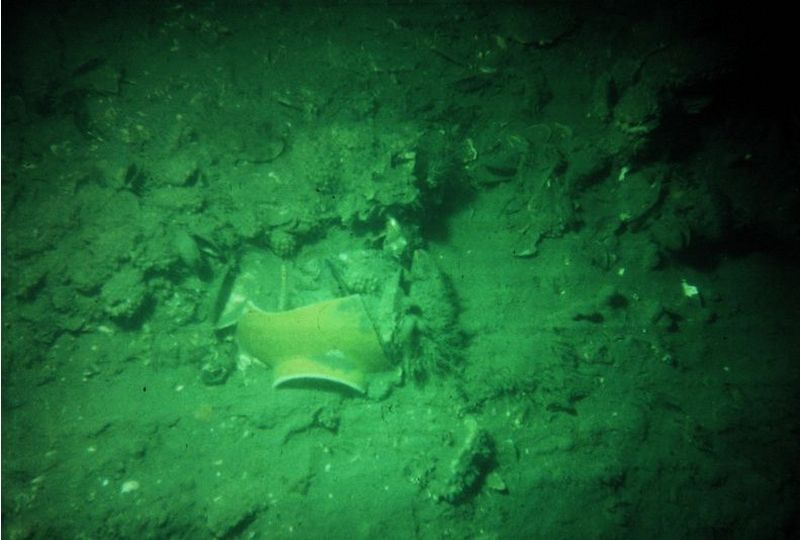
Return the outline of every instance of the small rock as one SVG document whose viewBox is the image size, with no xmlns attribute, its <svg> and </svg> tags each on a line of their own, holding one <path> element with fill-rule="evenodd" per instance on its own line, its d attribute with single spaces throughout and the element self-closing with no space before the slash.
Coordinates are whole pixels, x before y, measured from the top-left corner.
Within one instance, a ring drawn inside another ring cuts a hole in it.
<svg viewBox="0 0 800 540">
<path fill-rule="evenodd" d="M 485 482 L 485 486 L 489 489 L 496 492 L 501 493 L 507 493 L 508 491 L 507 485 L 499 473 L 495 471 L 491 471 L 486 477 Z"/>
</svg>

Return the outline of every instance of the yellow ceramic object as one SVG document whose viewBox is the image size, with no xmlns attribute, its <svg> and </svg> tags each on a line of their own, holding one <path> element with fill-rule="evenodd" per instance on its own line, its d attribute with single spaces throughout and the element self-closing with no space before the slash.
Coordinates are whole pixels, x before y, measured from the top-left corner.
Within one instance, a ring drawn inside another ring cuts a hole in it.
<svg viewBox="0 0 800 540">
<path fill-rule="evenodd" d="M 366 391 L 366 373 L 387 370 L 390 366 L 360 296 L 353 295 L 280 312 L 266 312 L 252 310 L 244 314 L 238 322 L 237 335 L 239 345 L 244 352 L 273 367 L 274 371 L 273 387 L 292 380 L 325 380 L 343 384 L 361 392 Z"/>
</svg>

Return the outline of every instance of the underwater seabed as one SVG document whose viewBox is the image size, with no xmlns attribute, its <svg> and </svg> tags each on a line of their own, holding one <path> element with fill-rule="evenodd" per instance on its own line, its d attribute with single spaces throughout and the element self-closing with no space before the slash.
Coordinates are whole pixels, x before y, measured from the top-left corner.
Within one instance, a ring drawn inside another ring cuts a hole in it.
<svg viewBox="0 0 800 540">
<path fill-rule="evenodd" d="M 88 373 L 80 364 L 66 362 L 52 383 L 33 371 L 6 389 L 6 397 L 24 384 L 46 413 L 38 430 L 23 430 L 27 399 L 17 398 L 5 404 L 4 443 L 34 449 L 29 460 L 53 464 L 18 490 L 3 490 L 8 503 L 47 512 L 66 501 L 88 507 L 105 528 L 128 536 L 143 526 L 184 536 L 188 531 L 222 537 L 243 530 L 269 532 L 273 537 L 404 537 L 422 521 L 431 525 L 422 538 L 444 535 L 507 538 L 519 529 L 541 537 L 557 531 L 572 537 L 645 532 L 655 522 L 680 518 L 688 501 L 701 507 L 706 520 L 726 521 L 725 510 L 713 498 L 762 488 L 777 480 L 769 461 L 754 469 L 748 456 L 769 446 L 779 456 L 785 443 L 771 437 L 769 428 L 782 420 L 772 404 L 787 345 L 776 340 L 772 346 L 753 338 L 780 332 L 792 319 L 778 310 L 779 300 L 754 277 L 770 274 L 774 284 L 790 278 L 757 255 L 725 263 L 712 276 L 679 270 L 604 272 L 577 259 L 580 233 L 543 243 L 536 259 L 510 257 L 508 238 L 485 227 L 503 195 L 500 191 L 480 196 L 471 210 L 454 215 L 449 243 L 430 246 L 430 254 L 451 278 L 461 303 L 460 327 L 469 338 L 462 365 L 452 373 L 420 382 L 391 380 L 378 396 L 341 392 L 339 388 L 274 387 L 271 369 L 256 365 L 233 372 L 224 384 L 204 384 L 193 367 L 130 362 L 119 372 Z M 666 327 L 653 306 L 653 298 L 672 300 L 661 308 L 681 315 L 678 328 Z M 703 303 L 683 290 L 686 279 L 705 295 Z M 117 336 L 98 332 L 95 346 L 101 349 Z M 772 512 L 780 512 L 782 501 L 774 499 Z M 506 256 L 504 266 L 489 262 Z"/>
<path fill-rule="evenodd" d="M 9 539 L 96 538 L 458 539 L 789 538 L 798 537 L 800 297 L 795 256 L 800 250 L 796 95 L 794 82 L 764 59 L 795 46 L 794 17 L 755 17 L 758 5 L 665 2 L 657 9 L 639 2 L 105 2 L 18 2 L 20 17 L 4 2 L 2 102 L 2 536 Z"/>
</svg>

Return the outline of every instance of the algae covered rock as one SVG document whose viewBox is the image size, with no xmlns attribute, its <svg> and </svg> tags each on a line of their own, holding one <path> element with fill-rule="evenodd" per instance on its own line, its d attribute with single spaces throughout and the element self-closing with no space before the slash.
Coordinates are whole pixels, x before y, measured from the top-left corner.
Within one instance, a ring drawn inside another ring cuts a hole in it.
<svg viewBox="0 0 800 540">
<path fill-rule="evenodd" d="M 106 313 L 117 321 L 128 323 L 133 321 L 141 311 L 150 297 L 141 270 L 127 266 L 115 274 L 103 285 L 101 292 L 101 299 Z"/>
<path fill-rule="evenodd" d="M 430 487 L 430 492 L 436 500 L 443 501 L 455 504 L 460 503 L 474 496 L 482 487 L 495 464 L 495 449 L 493 440 L 487 431 L 479 427 L 477 420 L 472 417 L 467 417 L 464 422 L 464 434 L 462 443 L 458 448 L 455 456 L 446 465 L 438 467 L 433 476 Z M 497 490 L 496 482 L 493 478 L 494 485 L 493 489 Z"/>
<path fill-rule="evenodd" d="M 424 382 L 431 374 L 451 371 L 459 361 L 463 336 L 457 325 L 458 311 L 455 293 L 447 277 L 440 269 L 431 255 L 426 250 L 415 250 L 407 283 L 409 292 L 405 302 L 404 316 L 398 334 L 405 371 L 415 380 Z"/>
</svg>

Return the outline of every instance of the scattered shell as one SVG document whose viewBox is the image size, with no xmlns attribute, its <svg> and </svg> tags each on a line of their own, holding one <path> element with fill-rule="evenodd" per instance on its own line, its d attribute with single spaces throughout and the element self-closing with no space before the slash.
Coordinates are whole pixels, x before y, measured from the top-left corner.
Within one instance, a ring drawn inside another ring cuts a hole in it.
<svg viewBox="0 0 800 540">
<path fill-rule="evenodd" d="M 140 483 L 136 480 L 126 480 L 121 486 L 120 493 L 123 494 L 135 491 L 140 488 Z"/>
</svg>

